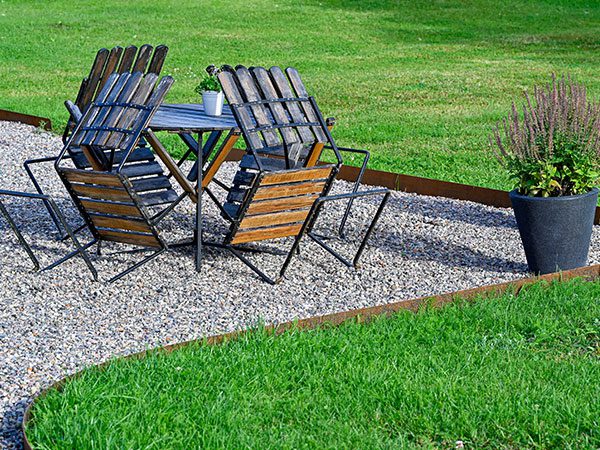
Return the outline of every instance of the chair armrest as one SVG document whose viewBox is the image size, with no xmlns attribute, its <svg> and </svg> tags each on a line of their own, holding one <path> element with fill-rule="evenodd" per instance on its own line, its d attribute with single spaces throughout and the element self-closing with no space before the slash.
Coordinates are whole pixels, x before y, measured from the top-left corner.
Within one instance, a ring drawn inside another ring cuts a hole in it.
<svg viewBox="0 0 600 450">
<path fill-rule="evenodd" d="M 81 119 L 82 115 L 83 115 L 78 106 L 68 99 L 64 104 L 70 115 L 72 120 L 75 122 L 77 122 Z"/>
</svg>

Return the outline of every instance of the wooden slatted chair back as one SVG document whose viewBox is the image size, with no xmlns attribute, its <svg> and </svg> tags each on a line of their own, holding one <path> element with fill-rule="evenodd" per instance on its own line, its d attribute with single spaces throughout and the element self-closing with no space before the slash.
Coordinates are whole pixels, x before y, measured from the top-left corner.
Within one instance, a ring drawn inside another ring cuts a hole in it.
<svg viewBox="0 0 600 450">
<path fill-rule="evenodd" d="M 149 216 L 142 204 L 141 200 L 134 190 L 131 181 L 124 174 L 100 172 L 68 168 L 59 168 L 58 172 L 94 237 L 99 240 L 111 241 L 145 247 L 165 248 L 165 244 L 155 228 L 150 222 Z"/>
<path fill-rule="evenodd" d="M 284 70 L 276 66 L 272 67 L 268 70 L 262 67 L 253 67 L 249 68 L 239 65 L 234 68 L 230 66 L 222 66 L 217 75 L 226 98 L 231 107 L 248 147 L 260 154 L 285 156 L 288 161 L 287 167 L 302 166 L 309 167 L 315 165 L 319 159 L 324 146 L 331 140 L 324 119 L 315 102 L 308 94 L 297 70 L 290 67 Z M 209 67 L 208 71 L 216 72 Z"/>
<path fill-rule="evenodd" d="M 138 48 L 132 45 L 125 48 L 117 46 L 109 50 L 105 48 L 100 49 L 97 54 L 89 74 L 82 82 L 75 103 L 81 112 L 85 113 L 90 104 L 94 101 L 102 90 L 108 79 L 111 74 L 116 73 L 136 72 L 160 74 L 168 51 L 168 47 L 164 45 L 159 45 L 154 49 L 150 44 L 145 44 Z"/>
<path fill-rule="evenodd" d="M 303 168 L 253 174 L 247 173 L 254 178 L 248 181 L 251 187 L 245 192 L 244 198 L 232 199 L 225 204 L 224 208 L 235 220 L 226 239 L 226 244 L 238 244 L 298 235 L 309 214 L 311 208 L 317 198 L 326 195 L 337 172 L 337 167 L 333 165 L 321 165 L 308 168 Z M 239 178 L 246 176 L 246 172 L 241 171 L 235 176 Z"/>
<path fill-rule="evenodd" d="M 115 72 L 109 76 L 97 98 L 81 119 L 62 152 L 61 158 L 68 150 L 76 167 L 82 169 L 90 168 L 95 171 L 108 172 L 116 171 L 132 179 L 132 185 L 147 206 L 169 203 L 177 199 L 178 195 L 173 189 L 160 164 L 156 161 L 150 149 L 136 147 L 142 132 L 146 129 L 151 118 L 162 102 L 173 82 L 172 77 L 163 77 L 157 85 L 158 76 L 152 73 L 144 75 L 140 72 L 119 74 Z M 59 158 L 57 166 L 61 163 Z"/>
</svg>

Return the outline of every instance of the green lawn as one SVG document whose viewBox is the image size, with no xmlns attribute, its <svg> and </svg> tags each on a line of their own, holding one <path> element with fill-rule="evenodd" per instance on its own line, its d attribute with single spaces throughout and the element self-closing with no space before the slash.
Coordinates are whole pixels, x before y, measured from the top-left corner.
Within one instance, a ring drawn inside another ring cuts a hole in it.
<svg viewBox="0 0 600 450">
<path fill-rule="evenodd" d="M 48 1 L 44 2 L 7 0 L 0 2 L 0 107 L 51 117 L 58 130 L 67 118 L 62 102 L 75 97 L 81 78 L 87 73 L 96 50 L 102 46 L 165 42 L 171 49 L 164 71 L 177 79 L 168 101 L 179 102 L 197 101 L 193 88 L 207 64 L 296 65 L 326 114 L 336 116 L 339 124 L 334 134 L 340 143 L 373 150 L 373 168 L 501 188 L 511 187 L 497 163 L 485 153 L 488 131 L 523 89 L 548 79 L 551 72 L 570 72 L 589 85 L 591 93 L 600 95 L 600 79 L 596 73 L 600 64 L 600 3 L 596 1 L 511 1 L 483 0 L 461 1 L 367 1 L 361 0 L 297 2 L 293 0 L 225 1 Z"/>
<path fill-rule="evenodd" d="M 104 369 L 93 368 L 65 386 L 63 393 L 52 391 L 34 407 L 34 423 L 26 432 L 37 449 L 102 448 L 369 448 L 454 448 L 456 440 L 464 441 L 466 448 L 599 448 L 600 442 L 600 284 L 573 281 L 528 287 L 518 296 L 511 295 L 414 313 L 406 312 L 365 325 L 353 323 L 306 332 L 292 331 L 276 337 L 260 331 L 220 346 L 193 345 L 170 353 L 154 352 L 142 360 L 115 360 Z"/>
</svg>

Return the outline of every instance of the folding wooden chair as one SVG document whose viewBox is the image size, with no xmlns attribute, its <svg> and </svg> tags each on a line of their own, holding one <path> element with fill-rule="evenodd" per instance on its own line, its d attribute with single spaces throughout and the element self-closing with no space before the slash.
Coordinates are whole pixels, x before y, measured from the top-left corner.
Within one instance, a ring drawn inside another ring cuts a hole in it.
<svg viewBox="0 0 600 450">
<path fill-rule="evenodd" d="M 333 150 L 339 168 L 343 163 L 342 152 L 362 156 L 362 162 L 357 179 L 351 192 L 357 192 L 368 163 L 370 155 L 369 151 L 337 146 L 330 132 L 333 123 L 332 119 L 325 120 L 313 97 L 309 96 L 306 88 L 297 70 L 290 67 L 284 70 L 276 66 L 268 70 L 262 67 L 253 67 L 249 68 L 239 65 L 234 68 L 226 65 L 218 69 L 213 66 L 207 68 L 208 72 L 217 76 L 238 123 L 248 147 L 253 149 L 262 160 L 263 167 L 267 170 L 274 170 L 299 167 L 311 167 L 318 164 L 325 149 Z M 350 199 L 339 227 L 339 232 L 342 236 L 354 199 Z M 254 157 L 247 157 L 247 164 L 254 164 Z"/>
<path fill-rule="evenodd" d="M 124 48 L 117 46 L 109 50 L 104 48 L 99 50 L 97 54 L 89 74 L 82 82 L 75 102 L 68 101 L 64 102 L 70 116 L 63 134 L 63 142 L 66 143 L 75 125 L 93 102 L 97 100 L 108 80 L 111 75 L 138 72 L 159 75 L 169 48 L 161 44 L 154 49 L 151 45 L 145 44 L 138 49 L 135 45 Z M 136 149 L 129 156 L 127 164 L 138 166 L 130 176 L 134 178 L 139 178 L 161 174 L 162 170 L 155 160 L 155 156 L 142 139 Z M 27 160 L 24 165 L 26 171 L 38 193 L 43 195 L 44 193 L 32 170 L 31 165 L 41 163 L 54 162 L 57 157 L 47 157 Z M 77 168 L 86 169 L 91 167 L 90 162 L 78 146 L 70 146 L 67 153 Z M 56 226 L 60 230 L 59 220 L 49 208 L 48 210 Z M 120 163 L 122 159 L 122 152 L 117 152 L 113 163 Z M 163 197 L 166 202 L 172 201 L 169 197 Z M 165 177 L 163 183 L 166 187 L 168 182 Z"/>
<path fill-rule="evenodd" d="M 222 243 L 203 241 L 204 245 L 227 249 L 263 279 L 273 285 L 282 279 L 298 247 L 303 236 L 307 235 L 348 267 L 357 266 L 360 257 L 389 197 L 389 190 L 383 189 L 337 195 L 327 195 L 337 173 L 337 165 L 321 165 L 306 168 L 298 168 L 269 171 L 249 172 L 242 165 L 235 177 L 235 183 L 247 186 L 244 191 L 238 190 L 236 194 L 230 195 L 223 205 L 211 194 L 221 209 L 223 216 L 231 223 L 230 228 Z M 317 235 L 312 230 L 324 203 L 334 201 L 360 198 L 368 196 L 382 196 L 382 200 L 355 255 L 351 261 L 342 256 Z M 272 279 L 241 253 L 245 249 L 242 245 L 251 242 L 277 239 L 291 236 L 295 239 L 288 252 L 277 279 Z"/>
<path fill-rule="evenodd" d="M 167 250 L 167 245 L 160 236 L 156 226 L 187 194 L 171 196 L 172 189 L 164 183 L 164 176 L 158 173 L 141 179 L 133 179 L 140 173 L 137 168 L 147 163 L 127 165 L 137 146 L 140 138 L 173 82 L 172 77 L 165 77 L 155 86 L 157 78 L 155 74 L 143 75 L 140 71 L 133 74 L 111 74 L 97 97 L 77 125 L 55 162 L 55 167 L 83 218 L 93 237 L 91 241 L 81 246 L 75 237 L 76 250 L 48 267 L 49 270 L 77 255 L 82 255 L 97 280 L 97 275 L 87 251 L 90 247 L 103 241 L 110 241 L 134 245 L 154 250 L 152 254 L 109 280 L 115 281 Z M 66 166 L 62 163 L 71 146 L 80 148 L 93 170 Z M 148 207 L 162 205 L 161 210 L 152 214 Z"/>
</svg>

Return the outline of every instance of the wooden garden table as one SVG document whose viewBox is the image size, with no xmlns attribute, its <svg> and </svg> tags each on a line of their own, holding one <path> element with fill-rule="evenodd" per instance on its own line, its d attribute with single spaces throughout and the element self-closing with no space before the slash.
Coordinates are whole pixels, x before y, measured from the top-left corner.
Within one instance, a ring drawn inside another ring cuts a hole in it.
<svg viewBox="0 0 600 450">
<path fill-rule="evenodd" d="M 195 241 L 196 245 L 196 270 L 200 271 L 202 247 L 202 184 L 203 170 L 199 170 L 203 165 L 203 159 L 212 153 L 223 133 L 237 129 L 237 124 L 228 105 L 223 105 L 223 112 L 221 116 L 210 116 L 205 113 L 202 104 L 163 104 L 151 120 L 149 127 L 153 132 L 164 131 L 178 134 L 188 147 L 187 155 L 193 153 L 197 156 L 197 160 L 188 176 L 189 181 L 197 181 L 196 224 L 197 229 Z M 240 133 L 230 133 L 226 139 L 238 139 Z M 193 137 L 196 133 L 198 137 L 196 141 Z M 202 138 L 208 133 L 206 140 Z M 197 150 L 202 147 L 202 151 Z"/>
</svg>

